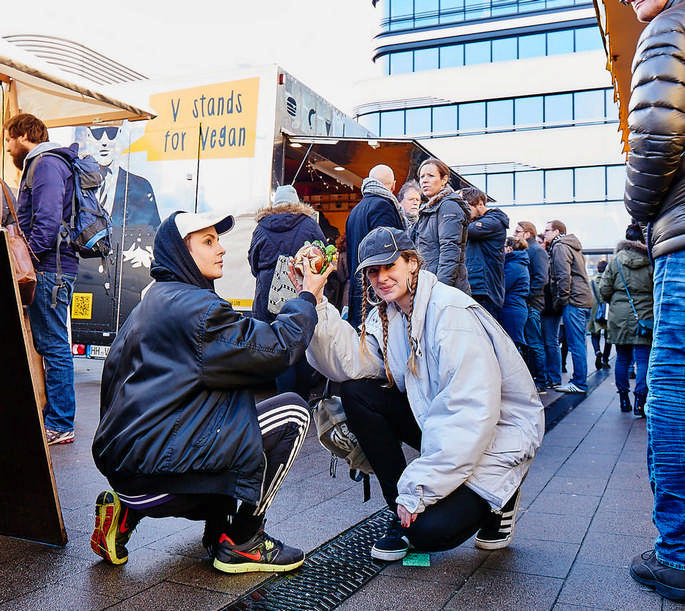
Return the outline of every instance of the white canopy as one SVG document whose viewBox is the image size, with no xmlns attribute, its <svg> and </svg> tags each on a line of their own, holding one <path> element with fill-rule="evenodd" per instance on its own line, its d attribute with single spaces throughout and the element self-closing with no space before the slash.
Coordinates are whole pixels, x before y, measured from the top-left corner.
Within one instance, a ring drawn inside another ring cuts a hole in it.
<svg viewBox="0 0 685 611">
<path fill-rule="evenodd" d="M 10 116 L 20 112 L 30 113 L 38 117 L 49 127 L 55 127 L 79 125 L 110 121 L 151 119 L 156 115 L 152 109 L 126 101 L 110 93 L 108 89 L 100 86 L 96 90 L 94 85 L 83 79 L 66 75 L 43 60 L 5 40 L 0 37 L 0 79 L 3 83 L 5 115 Z"/>
</svg>

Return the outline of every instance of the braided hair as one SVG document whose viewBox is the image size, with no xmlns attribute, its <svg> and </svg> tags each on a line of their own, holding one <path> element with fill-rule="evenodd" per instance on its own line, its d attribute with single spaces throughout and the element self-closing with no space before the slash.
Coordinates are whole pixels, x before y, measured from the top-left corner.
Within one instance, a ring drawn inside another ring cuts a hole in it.
<svg viewBox="0 0 685 611">
<path fill-rule="evenodd" d="M 405 250 L 400 255 L 408 262 L 413 259 L 417 261 L 417 271 L 409 277 L 407 288 L 412 296 L 410 308 L 407 318 L 407 330 L 410 349 L 410 354 L 407 364 L 409 370 L 414 376 L 418 375 L 417 350 L 417 344 L 412 335 L 412 318 L 414 302 L 422 260 L 417 251 L 413 250 Z M 367 333 L 365 324 L 367 303 L 374 303 L 370 297 L 371 286 L 365 273 L 362 273 L 362 293 L 364 297 L 362 301 L 362 321 L 360 341 L 360 351 L 363 356 L 369 356 L 369 349 L 366 341 Z M 382 325 L 383 357 L 386 376 L 388 382 L 387 387 L 393 387 L 394 379 L 390 370 L 387 358 L 388 328 L 387 302 L 381 301 L 377 306 L 379 315 Z"/>
</svg>

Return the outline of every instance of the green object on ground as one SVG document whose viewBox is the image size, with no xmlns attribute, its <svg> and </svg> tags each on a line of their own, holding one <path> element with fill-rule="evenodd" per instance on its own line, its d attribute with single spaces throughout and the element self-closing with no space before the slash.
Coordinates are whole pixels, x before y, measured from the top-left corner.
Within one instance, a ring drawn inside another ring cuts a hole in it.
<svg viewBox="0 0 685 611">
<path fill-rule="evenodd" d="M 403 565 L 407 566 L 430 567 L 430 556 L 428 553 L 416 552 L 410 552 L 403 558 Z"/>
</svg>

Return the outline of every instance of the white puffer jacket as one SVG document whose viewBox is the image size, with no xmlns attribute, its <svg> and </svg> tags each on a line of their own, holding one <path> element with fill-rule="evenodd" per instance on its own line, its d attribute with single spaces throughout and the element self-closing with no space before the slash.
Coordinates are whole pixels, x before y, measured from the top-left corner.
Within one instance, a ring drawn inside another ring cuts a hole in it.
<svg viewBox="0 0 685 611">
<path fill-rule="evenodd" d="M 501 509 L 521 483 L 540 444 L 544 433 L 544 412 L 533 381 L 514 344 L 495 320 L 472 299 L 459 290 L 440 283 L 432 273 L 421 270 L 412 315 L 412 336 L 417 345 L 418 376 L 411 374 L 406 365 L 410 354 L 406 316 L 392 303 L 388 308 L 388 363 L 398 389 L 406 393 L 416 420 L 422 431 L 421 454 L 406 467 L 398 483 L 398 502 L 411 512 L 419 512 L 448 495 L 464 483 L 496 509 Z M 340 318 L 338 311 L 324 300 L 317 308 L 319 318 L 313 338 L 307 350 L 307 358 L 313 367 L 335 382 L 363 378 L 386 378 L 382 357 L 382 329 L 377 309 L 373 310 L 367 320 L 368 354 L 360 352 L 360 340 L 355 330 Z"/>
</svg>

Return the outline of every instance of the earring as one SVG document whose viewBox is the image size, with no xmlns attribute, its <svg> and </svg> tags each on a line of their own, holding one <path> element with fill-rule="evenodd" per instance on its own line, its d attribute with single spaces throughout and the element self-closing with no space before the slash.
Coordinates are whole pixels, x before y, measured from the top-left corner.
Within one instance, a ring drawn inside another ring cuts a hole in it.
<svg viewBox="0 0 685 611">
<path fill-rule="evenodd" d="M 408 275 L 406 279 L 406 283 L 408 292 L 412 295 L 414 295 L 415 291 L 416 290 L 413 290 L 411 285 L 411 281 L 413 278 L 413 276 Z"/>
<path fill-rule="evenodd" d="M 371 292 L 372 290 L 369 286 L 369 289 L 367 289 L 366 296 L 366 302 L 375 307 L 379 305 L 384 301 L 376 295 L 375 294 L 375 290 L 373 293 L 376 298 L 376 300 L 372 299 L 371 296 Z"/>
</svg>

